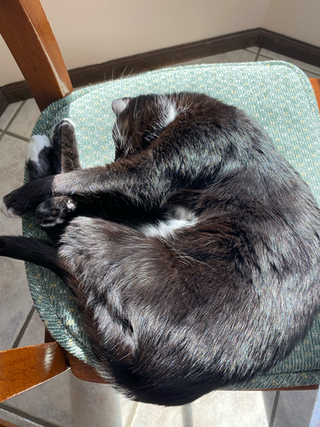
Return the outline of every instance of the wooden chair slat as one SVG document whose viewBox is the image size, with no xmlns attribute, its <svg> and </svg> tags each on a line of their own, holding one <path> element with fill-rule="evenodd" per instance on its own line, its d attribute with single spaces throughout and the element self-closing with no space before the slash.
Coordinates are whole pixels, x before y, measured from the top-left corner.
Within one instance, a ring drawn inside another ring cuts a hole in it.
<svg viewBox="0 0 320 427">
<path fill-rule="evenodd" d="M 309 79 L 312 85 L 318 104 L 319 110 L 320 112 L 320 79 L 316 78 L 311 78 Z"/>
<path fill-rule="evenodd" d="M 0 402 L 12 397 L 41 383 L 59 374 L 69 368 L 67 361 L 65 352 L 59 344 L 55 342 L 54 342 L 6 350 L 0 352 Z"/>
<path fill-rule="evenodd" d="M 20 427 L 16 425 L 11 423 L 4 420 L 0 420 L 0 427 Z"/>
<path fill-rule="evenodd" d="M 64 97 L 73 90 L 70 78 L 58 45 L 46 16 L 39 0 L 1 0 L 0 5 L 0 31 L 16 62 L 24 76 L 38 105 L 41 110 L 45 109 L 49 104 Z"/>
</svg>

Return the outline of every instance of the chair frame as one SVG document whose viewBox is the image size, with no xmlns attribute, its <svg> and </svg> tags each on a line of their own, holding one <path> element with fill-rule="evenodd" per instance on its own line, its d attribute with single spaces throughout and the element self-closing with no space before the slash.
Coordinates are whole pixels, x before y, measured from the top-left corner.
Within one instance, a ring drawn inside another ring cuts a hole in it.
<svg viewBox="0 0 320 427">
<path fill-rule="evenodd" d="M 59 100 L 73 91 L 71 81 L 58 45 L 44 11 L 39 0 L 0 0 L 0 31 L 15 60 L 23 74 L 41 111 L 53 102 Z M 95 371 L 92 367 L 84 363 L 71 354 L 66 353 L 58 343 L 53 340 L 47 330 L 44 343 L 32 346 L 0 351 L 0 402 L 8 399 L 45 381 L 70 368 L 75 376 L 83 380 L 102 383 L 107 383 Z M 310 79 L 312 85 L 320 108 L 320 79 Z M 271 390 L 304 390 L 317 389 L 318 385 L 284 388 Z M 0 420 L 0 426 L 9 427 L 15 425 Z"/>
</svg>

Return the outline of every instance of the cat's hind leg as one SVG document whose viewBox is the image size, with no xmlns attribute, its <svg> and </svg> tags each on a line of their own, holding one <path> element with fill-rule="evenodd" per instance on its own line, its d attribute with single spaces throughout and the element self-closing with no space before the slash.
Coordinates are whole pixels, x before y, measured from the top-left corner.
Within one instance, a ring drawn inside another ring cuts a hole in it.
<svg viewBox="0 0 320 427">
<path fill-rule="evenodd" d="M 53 155 L 53 149 L 50 141 L 48 137 L 44 135 L 35 135 L 30 138 L 27 148 L 26 162 L 30 181 L 36 180 L 36 179 L 44 177 L 51 174 L 51 167 Z M 1 212 L 6 216 L 12 218 L 16 217 L 20 217 L 19 213 L 12 207 L 8 207 L 4 200 L 1 203 Z"/>
<path fill-rule="evenodd" d="M 75 129 L 73 122 L 69 119 L 63 119 L 57 124 L 53 127 L 52 132 L 52 138 L 53 150 L 54 154 L 53 161 L 54 174 L 63 173 L 67 173 L 72 171 L 81 169 Z"/>
</svg>

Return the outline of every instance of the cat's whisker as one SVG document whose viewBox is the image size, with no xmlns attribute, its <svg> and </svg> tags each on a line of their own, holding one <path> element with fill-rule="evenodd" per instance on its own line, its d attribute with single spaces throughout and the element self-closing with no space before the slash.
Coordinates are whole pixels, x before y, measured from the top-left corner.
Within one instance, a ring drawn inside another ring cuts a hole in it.
<svg viewBox="0 0 320 427">
<path fill-rule="evenodd" d="M 134 69 L 134 67 L 133 67 L 127 76 L 128 77 L 133 73 Z"/>
<path fill-rule="evenodd" d="M 124 70 L 123 70 L 121 75 L 120 78 L 121 79 L 125 77 L 125 73 L 127 68 L 129 67 L 127 66 L 125 66 Z"/>
</svg>

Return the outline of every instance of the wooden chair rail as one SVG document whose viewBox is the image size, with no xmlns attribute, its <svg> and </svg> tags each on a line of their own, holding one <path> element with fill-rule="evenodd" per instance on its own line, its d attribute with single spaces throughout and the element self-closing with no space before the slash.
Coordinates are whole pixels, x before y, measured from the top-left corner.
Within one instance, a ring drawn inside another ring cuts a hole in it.
<svg viewBox="0 0 320 427">
<path fill-rule="evenodd" d="M 52 342 L 42 344 L 6 350 L 0 352 L 0 402 L 10 398 L 39 384 L 61 373 L 69 368 L 67 361 L 65 352 L 57 342 Z"/>
<path fill-rule="evenodd" d="M 0 427 L 20 427 L 9 422 L 2 420 L 0 420 Z"/>
<path fill-rule="evenodd" d="M 317 101 L 319 109 L 320 112 L 320 79 L 315 78 L 311 78 L 309 79 L 313 88 Z"/>
</svg>

